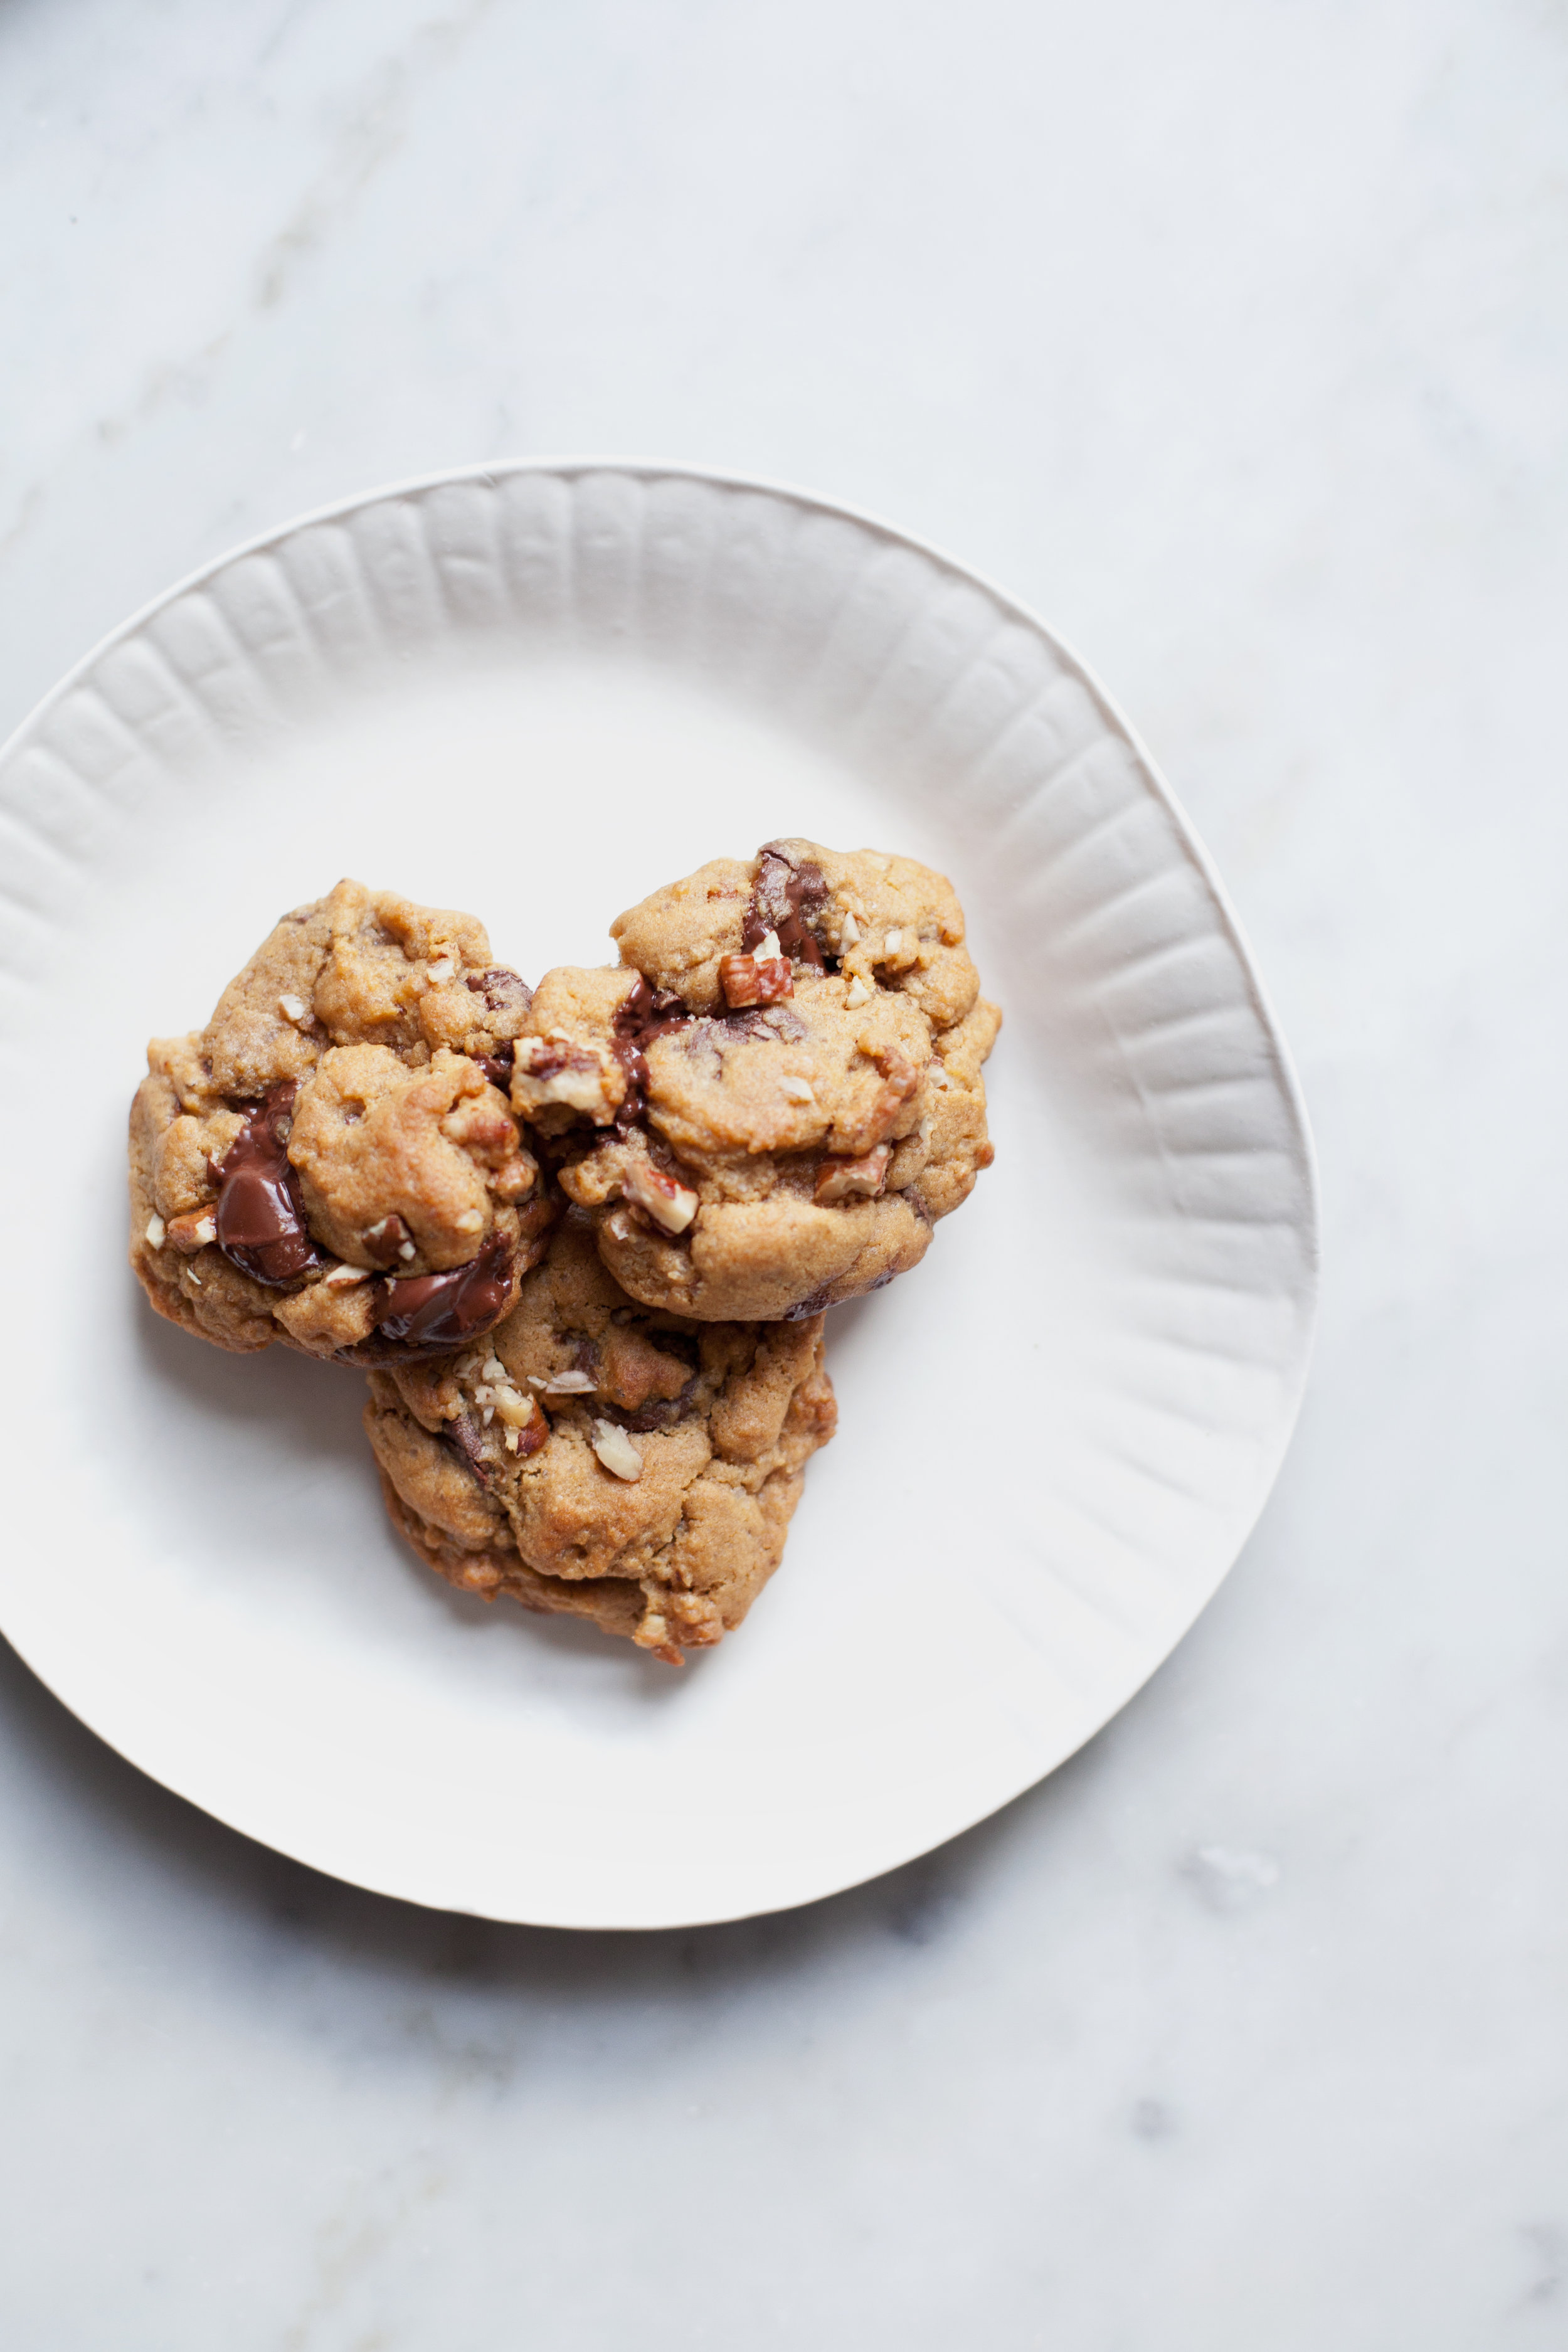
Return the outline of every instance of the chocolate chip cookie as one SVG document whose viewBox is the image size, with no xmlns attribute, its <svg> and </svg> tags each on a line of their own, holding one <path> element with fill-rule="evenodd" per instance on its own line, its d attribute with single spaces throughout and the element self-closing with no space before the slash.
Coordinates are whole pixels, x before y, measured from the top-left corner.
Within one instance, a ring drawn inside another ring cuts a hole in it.
<svg viewBox="0 0 1568 2352">
<path fill-rule="evenodd" d="M 693 1319 L 636 1306 L 600 1261 L 587 1214 L 574 1209 L 553 1233 L 542 1263 L 523 1280 L 515 1307 L 483 1343 L 444 1358 L 372 1372 L 365 1421 L 392 1519 L 423 1559 L 455 1586 L 489 1597 L 507 1592 L 531 1611 L 579 1614 L 676 1664 L 686 1649 L 711 1645 L 738 1624 L 780 1559 L 808 1457 L 832 1436 L 837 1411 L 823 1361 L 821 1318 L 761 1326 Z"/>
<path fill-rule="evenodd" d="M 1000 1012 L 981 997 L 957 898 L 947 879 L 910 859 L 786 839 L 767 844 L 751 862 L 720 858 L 648 898 L 612 924 L 620 969 L 559 968 L 544 976 L 516 1036 L 512 1108 L 537 1129 L 568 1197 L 593 1215 L 598 1250 L 623 1289 L 645 1305 L 700 1319 L 745 1321 L 804 1316 L 884 1285 L 923 1256 L 935 1222 L 959 1206 L 991 1158 L 982 1068 L 1000 1026 Z"/>
<path fill-rule="evenodd" d="M 230 1349 L 251 1351 L 278 1339 L 310 1354 L 362 1363 L 399 1362 L 447 1350 L 498 1323 L 515 1299 L 520 1276 L 538 1259 L 558 1207 L 507 1103 L 514 1045 L 530 1013 L 530 991 L 513 971 L 494 963 L 485 929 L 470 915 L 427 908 L 345 879 L 326 898 L 286 915 L 226 991 L 205 1031 L 153 1042 L 131 1117 L 132 1263 L 155 1308 L 173 1321 Z"/>
</svg>

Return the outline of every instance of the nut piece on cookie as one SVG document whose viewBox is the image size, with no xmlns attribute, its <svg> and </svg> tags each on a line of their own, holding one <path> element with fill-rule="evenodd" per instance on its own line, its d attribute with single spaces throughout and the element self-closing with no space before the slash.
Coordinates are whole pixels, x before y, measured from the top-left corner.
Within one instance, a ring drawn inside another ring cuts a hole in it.
<svg viewBox="0 0 1568 2352">
<path fill-rule="evenodd" d="M 479 1344 L 444 1358 L 372 1372 L 365 1420 L 392 1520 L 425 1561 L 460 1590 L 510 1596 L 533 1612 L 579 1614 L 677 1664 L 687 1649 L 711 1645 L 737 1626 L 780 1559 L 808 1457 L 832 1436 L 837 1411 L 823 1361 L 821 1318 L 761 1327 L 694 1320 L 637 1307 L 616 1285 L 596 1252 L 588 1217 L 574 1210 L 561 1222 L 508 1317 Z"/>
<path fill-rule="evenodd" d="M 131 1118 L 132 1264 L 155 1308 L 174 1321 L 231 1349 L 254 1350 L 278 1339 L 306 1352 L 368 1364 L 442 1350 L 485 1331 L 508 1310 L 559 1209 L 508 1103 L 516 1041 L 530 1013 L 532 994 L 517 974 L 494 963 L 485 929 L 472 916 L 428 908 L 344 880 L 327 898 L 287 915 L 223 994 L 205 1031 L 153 1043 Z"/>
<path fill-rule="evenodd" d="M 619 917 L 611 928 L 623 959 L 620 971 L 563 969 L 545 975 L 517 1044 L 511 1104 L 543 1134 L 563 1192 L 594 1217 L 598 1250 L 623 1288 L 646 1305 L 700 1319 L 773 1319 L 805 1314 L 879 1286 L 920 1262 L 936 1220 L 960 1205 L 991 1156 L 981 1070 L 1001 1017 L 981 996 L 955 893 L 945 878 L 911 860 L 788 839 L 768 844 L 752 861 L 717 859 Z"/>
</svg>

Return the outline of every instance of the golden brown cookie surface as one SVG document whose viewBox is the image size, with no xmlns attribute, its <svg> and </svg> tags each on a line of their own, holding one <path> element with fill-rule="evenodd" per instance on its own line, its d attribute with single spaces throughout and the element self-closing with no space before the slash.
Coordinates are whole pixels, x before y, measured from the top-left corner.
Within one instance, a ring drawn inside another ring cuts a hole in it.
<svg viewBox="0 0 1568 2352">
<path fill-rule="evenodd" d="M 482 1343 L 445 1359 L 373 1373 L 366 1422 L 393 1519 L 425 1561 L 461 1590 L 511 1596 L 531 1610 L 580 1614 L 678 1663 L 683 1649 L 710 1645 L 737 1625 L 779 1561 L 807 1458 L 833 1434 L 836 1407 L 823 1364 L 821 1318 L 760 1328 L 696 1321 L 639 1308 L 617 1286 L 596 1254 L 589 1222 L 579 1211 L 563 1220 L 508 1317 Z"/>
<path fill-rule="evenodd" d="M 516 974 L 493 963 L 484 928 L 470 915 L 427 908 L 345 880 L 326 898 L 285 916 L 226 991 L 205 1031 L 153 1043 L 131 1117 L 132 1264 L 153 1305 L 169 1318 L 227 1348 L 250 1351 L 278 1339 L 314 1355 L 351 1354 L 358 1360 L 450 1345 L 500 1319 L 515 1294 L 519 1273 L 537 1257 L 552 1214 L 546 1186 L 506 1100 L 513 1042 L 527 1014 L 531 993 Z"/>
<path fill-rule="evenodd" d="M 981 1068 L 1001 1018 L 981 997 L 956 897 L 946 879 L 911 860 L 787 840 L 768 845 L 751 861 L 719 859 L 650 896 L 611 926 L 624 960 L 620 970 L 563 968 L 544 976 L 517 1042 L 511 1104 L 547 1140 L 567 1195 L 594 1216 L 599 1251 L 623 1286 L 638 1300 L 700 1319 L 769 1319 L 808 1313 L 884 1285 L 923 1256 L 934 1221 L 959 1206 L 991 1158 Z"/>
</svg>

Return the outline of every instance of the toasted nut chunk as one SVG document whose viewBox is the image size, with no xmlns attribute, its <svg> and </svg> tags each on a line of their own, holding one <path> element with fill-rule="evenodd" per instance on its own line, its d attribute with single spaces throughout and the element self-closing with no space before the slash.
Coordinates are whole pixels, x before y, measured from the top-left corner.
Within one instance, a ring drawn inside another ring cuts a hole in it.
<svg viewBox="0 0 1568 2352">
<path fill-rule="evenodd" d="M 593 1450 L 604 1467 L 620 1479 L 631 1483 L 640 1478 L 643 1467 L 642 1458 L 627 1434 L 618 1424 L 600 1419 L 594 1423 Z"/>
<path fill-rule="evenodd" d="M 155 1250 L 163 1247 L 166 1238 L 166 1226 L 163 1219 L 155 1213 L 150 1217 L 145 1231 L 144 1237 L 149 1245 Z"/>
<path fill-rule="evenodd" d="M 312 1018 L 310 1009 L 298 994 L 285 993 L 278 998 L 278 1009 L 289 1023 L 297 1026 L 305 1026 Z"/>
<path fill-rule="evenodd" d="M 853 913 L 847 911 L 842 919 L 840 937 L 842 948 L 852 948 L 860 942 L 861 935 L 858 924 Z"/>
<path fill-rule="evenodd" d="M 574 1370 L 567 1370 L 552 1376 L 547 1384 L 546 1394 L 581 1394 L 593 1392 L 596 1385 L 595 1379 L 589 1372 Z"/>
<path fill-rule="evenodd" d="M 875 992 L 858 972 L 852 976 L 845 1000 L 847 1009 L 853 1010 L 858 1009 L 872 1000 Z"/>
<path fill-rule="evenodd" d="M 528 1151 L 519 1150 L 503 1160 L 491 1181 L 491 1189 L 498 1199 L 508 1204 L 519 1204 L 531 1191 L 538 1178 L 538 1163 Z"/>
<path fill-rule="evenodd" d="M 731 1010 L 779 1002 L 794 993 L 793 972 L 788 960 L 777 955 L 768 958 L 759 954 L 729 954 L 721 959 L 719 969 L 720 986 Z"/>
<path fill-rule="evenodd" d="M 888 930 L 884 938 L 883 955 L 891 956 L 900 952 L 902 946 L 902 930 L 897 927 Z"/>
<path fill-rule="evenodd" d="M 639 1162 L 621 1180 L 624 1195 L 643 1210 L 665 1231 L 675 1235 L 686 1231 L 694 1220 L 699 1205 L 699 1195 L 648 1162 Z"/>
<path fill-rule="evenodd" d="M 576 1044 L 561 1032 L 520 1041 L 514 1059 L 513 1100 L 531 1117 L 545 1107 L 559 1105 L 595 1119 L 598 1124 L 607 1124 L 625 1094 L 625 1076 L 610 1051 L 593 1044 Z"/>
<path fill-rule="evenodd" d="M 411 1235 L 402 1217 L 395 1212 L 382 1218 L 363 1232 L 359 1238 L 377 1267 L 390 1266 L 398 1257 L 414 1255 Z"/>
<path fill-rule="evenodd" d="M 809 1082 L 800 1077 L 785 1075 L 779 1079 L 780 1090 L 788 1101 L 802 1105 L 814 1104 L 816 1100 L 815 1093 Z"/>
<path fill-rule="evenodd" d="M 214 1242 L 216 1236 L 216 1213 L 212 1208 L 190 1213 L 169 1221 L 166 1229 L 168 1240 L 184 1254 L 192 1255 Z"/>
<path fill-rule="evenodd" d="M 916 1092 L 920 1084 L 920 1073 L 912 1062 L 896 1047 L 888 1047 L 875 1055 L 876 1063 L 884 1081 L 872 1112 L 873 1127 L 886 1129 Z"/>
<path fill-rule="evenodd" d="M 834 1205 L 852 1196 L 875 1197 L 883 1192 L 892 1148 L 884 1142 L 857 1159 L 830 1158 L 823 1161 L 817 1171 L 813 1197 L 817 1205 Z"/>
<path fill-rule="evenodd" d="M 343 1289 L 362 1284 L 372 1278 L 370 1271 L 343 1262 L 335 1266 L 324 1278 L 324 1286 L 335 1289 Z"/>
<path fill-rule="evenodd" d="M 440 958 L 426 966 L 426 975 L 430 982 L 437 985 L 444 984 L 453 979 L 456 970 L 456 965 L 450 954 L 443 954 Z"/>
<path fill-rule="evenodd" d="M 536 1409 L 532 1397 L 524 1395 L 509 1384 L 494 1389 L 493 1399 L 495 1411 L 512 1431 L 525 1426 L 532 1417 Z"/>
</svg>

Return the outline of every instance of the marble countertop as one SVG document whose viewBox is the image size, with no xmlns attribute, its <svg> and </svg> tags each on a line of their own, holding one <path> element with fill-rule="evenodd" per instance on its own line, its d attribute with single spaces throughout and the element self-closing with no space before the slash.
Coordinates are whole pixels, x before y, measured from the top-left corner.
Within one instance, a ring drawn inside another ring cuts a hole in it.
<svg viewBox="0 0 1568 2352">
<path fill-rule="evenodd" d="M 1568 2341 L 1568 1579 L 1563 1576 L 1563 923 L 1568 838 L 1560 677 L 1568 528 L 1564 22 L 1531 0 L 1264 6 L 694 0 L 12 0 L 0 13 L 0 270 L 8 367 L 0 462 L 0 732 L 126 612 L 253 530 L 386 478 L 492 457 L 591 451 L 681 458 L 807 484 L 924 534 L 1035 604 L 1102 673 L 1160 757 L 1231 883 L 1300 1063 L 1323 1162 L 1327 1270 L 1317 1367 L 1299 1438 L 1262 1526 L 1220 1597 L 1142 1697 L 1052 1781 L 924 1863 L 800 1915 L 646 1939 L 515 1930 L 400 1908 L 258 1851 L 140 1779 L 0 1652 L 0 2336 L 27 2352 L 584 2352 L 773 2346 L 1005 2352 L 1492 2352 Z"/>
</svg>

